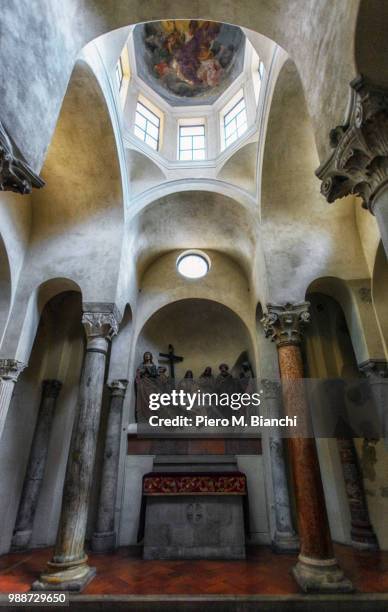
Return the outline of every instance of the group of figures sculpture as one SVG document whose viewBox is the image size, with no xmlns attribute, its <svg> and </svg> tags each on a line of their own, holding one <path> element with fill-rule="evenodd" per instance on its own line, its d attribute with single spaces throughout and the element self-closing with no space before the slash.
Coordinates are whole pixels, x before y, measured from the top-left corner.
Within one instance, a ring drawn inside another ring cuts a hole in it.
<svg viewBox="0 0 388 612">
<path fill-rule="evenodd" d="M 138 421 L 142 420 L 148 412 L 149 398 L 152 393 L 170 393 L 174 388 L 178 391 L 182 390 L 186 393 L 200 392 L 219 395 L 224 394 L 231 395 L 235 393 L 251 393 L 253 389 L 253 375 L 251 366 L 248 361 L 242 362 L 240 367 L 232 370 L 240 369 L 237 376 L 231 372 L 228 364 L 224 363 L 219 364 L 219 373 L 215 376 L 210 366 L 205 367 L 199 377 L 195 377 L 193 370 L 187 370 L 182 379 L 178 380 L 169 375 L 167 367 L 154 364 L 152 352 L 146 351 L 143 356 L 143 360 L 137 369 L 135 381 L 136 401 L 136 417 Z"/>
</svg>

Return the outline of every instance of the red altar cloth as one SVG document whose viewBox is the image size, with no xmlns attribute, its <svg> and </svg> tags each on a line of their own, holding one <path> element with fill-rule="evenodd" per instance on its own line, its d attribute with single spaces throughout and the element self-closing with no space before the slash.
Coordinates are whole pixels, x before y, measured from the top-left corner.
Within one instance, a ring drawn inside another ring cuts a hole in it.
<svg viewBox="0 0 388 612">
<path fill-rule="evenodd" d="M 152 472 L 144 475 L 143 480 L 143 495 L 147 496 L 186 495 L 247 495 L 247 485 L 245 473 L 237 472 L 197 473 L 171 472 Z"/>
</svg>

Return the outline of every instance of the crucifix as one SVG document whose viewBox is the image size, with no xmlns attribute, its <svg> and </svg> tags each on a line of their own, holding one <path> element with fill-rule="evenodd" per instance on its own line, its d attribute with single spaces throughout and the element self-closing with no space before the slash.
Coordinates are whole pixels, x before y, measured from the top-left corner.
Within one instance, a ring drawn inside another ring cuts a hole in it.
<svg viewBox="0 0 388 612">
<path fill-rule="evenodd" d="M 174 380 L 175 378 L 175 373 L 174 364 L 177 363 L 182 362 L 184 358 L 180 356 L 174 354 L 174 348 L 172 344 L 168 344 L 168 353 L 159 353 L 159 357 L 162 357 L 168 360 L 169 364 L 170 374 L 170 378 Z"/>
</svg>

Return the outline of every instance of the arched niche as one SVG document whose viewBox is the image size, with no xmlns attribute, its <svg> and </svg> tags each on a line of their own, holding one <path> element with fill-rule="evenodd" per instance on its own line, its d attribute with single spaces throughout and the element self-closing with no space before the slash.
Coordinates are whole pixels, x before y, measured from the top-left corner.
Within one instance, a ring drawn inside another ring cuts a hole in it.
<svg viewBox="0 0 388 612">
<path fill-rule="evenodd" d="M 373 270 L 372 287 L 372 296 L 378 323 L 384 344 L 386 355 L 388 355 L 388 264 L 386 255 L 381 241 L 376 254 L 376 256 Z"/>
<path fill-rule="evenodd" d="M 334 299 L 340 305 L 345 317 L 357 363 L 361 364 L 370 359 L 383 359 L 384 349 L 372 301 L 369 279 L 345 280 L 334 277 L 323 277 L 314 280 L 309 286 L 306 293 L 322 293 Z"/>
<path fill-rule="evenodd" d="M 79 381 L 84 351 L 84 333 L 82 323 L 82 305 L 80 292 L 69 289 L 48 296 L 53 292 L 46 292 L 47 299 L 40 312 L 39 323 L 29 358 L 29 366 L 21 374 L 15 389 L 8 413 L 0 449 L 0 514 L 4 518 L 0 538 L 0 552 L 8 552 L 13 530 L 34 430 L 38 414 L 43 379 L 58 379 L 62 384 L 55 408 L 49 441 L 47 462 L 34 520 L 31 548 L 53 545 L 56 538 L 66 466 L 75 411 L 77 403 Z"/>
<path fill-rule="evenodd" d="M 27 364 L 28 363 L 30 354 L 35 338 L 41 315 L 47 303 L 57 295 L 70 291 L 81 294 L 81 288 L 73 279 L 58 277 L 47 280 L 34 289 L 29 297 L 25 311 L 19 315 L 23 317 L 20 334 L 17 347 L 17 358 Z M 82 313 L 81 313 L 79 322 L 81 323 Z"/>
<path fill-rule="evenodd" d="M 176 366 L 176 378 L 182 378 L 187 369 L 193 370 L 194 376 L 198 378 L 207 366 L 212 367 L 214 376 L 218 374 L 218 366 L 222 363 L 228 363 L 231 370 L 245 351 L 254 368 L 254 354 L 251 336 L 248 329 L 237 314 L 225 306 L 214 301 L 203 299 L 186 299 L 174 302 L 160 309 L 148 319 L 137 338 L 135 364 L 141 363 L 143 354 L 147 349 L 153 353 L 155 363 L 163 362 L 158 356 L 159 352 L 167 352 L 169 343 L 173 345 L 176 353 L 184 357 L 184 361 Z"/>
<path fill-rule="evenodd" d="M 7 250 L 4 242 L 0 234 L 0 346 L 2 340 L 3 334 L 7 323 L 11 300 L 11 276 L 10 265 Z"/>
<path fill-rule="evenodd" d="M 361 0 L 360 2 L 355 35 L 355 56 L 357 72 L 371 80 L 373 84 L 384 87 L 388 87 L 388 73 L 387 69 L 388 53 L 388 39 L 387 35 L 388 23 L 388 4 L 380 0 Z"/>
</svg>

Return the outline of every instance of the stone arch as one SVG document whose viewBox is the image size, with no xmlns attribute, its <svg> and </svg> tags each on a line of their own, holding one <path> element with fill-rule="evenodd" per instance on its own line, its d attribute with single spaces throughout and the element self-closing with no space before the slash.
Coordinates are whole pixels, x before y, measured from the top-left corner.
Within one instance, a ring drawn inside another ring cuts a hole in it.
<svg viewBox="0 0 388 612">
<path fill-rule="evenodd" d="M 212 355 L 208 355 L 209 363 L 205 363 L 207 356 L 192 357 L 193 363 L 186 361 L 181 368 L 195 370 L 195 375 L 199 376 L 202 371 L 198 371 L 200 363 L 203 363 L 203 368 L 212 363 L 213 370 L 217 364 L 217 354 L 219 357 L 220 363 L 229 359 L 230 368 L 235 364 L 231 362 L 234 345 L 236 348 L 235 359 L 236 363 L 242 352 L 246 351 L 254 364 L 254 340 L 250 331 L 241 317 L 233 310 L 221 302 L 203 298 L 186 298 L 164 305 L 145 320 L 136 338 L 136 363 L 146 348 L 148 340 L 156 345 L 161 341 L 165 347 L 170 343 L 174 344 L 174 338 L 169 340 L 169 334 L 175 334 L 176 350 L 182 350 L 178 347 L 186 342 L 188 353 L 191 349 L 198 352 L 208 350 Z M 224 319 L 225 327 L 217 322 L 217 317 Z M 221 339 L 222 329 L 225 329 L 225 338 Z M 222 360 L 222 352 L 225 348 L 226 355 Z M 196 331 L 200 332 L 196 339 Z M 238 346 L 238 337 L 241 341 Z M 189 338 L 184 338 L 186 333 Z"/>
<path fill-rule="evenodd" d="M 374 264 L 372 282 L 372 297 L 379 328 L 382 336 L 386 355 L 388 354 L 388 311 L 387 307 L 388 301 L 388 265 L 386 256 L 382 242 L 381 241 L 377 250 Z"/>
<path fill-rule="evenodd" d="M 47 280 L 42 283 L 31 292 L 25 311 L 17 348 L 17 355 L 19 360 L 28 363 L 29 358 L 36 334 L 42 312 L 47 303 L 57 295 L 69 291 L 77 292 L 82 294 L 81 287 L 73 280 L 68 278 L 58 277 Z"/>
<path fill-rule="evenodd" d="M 321 293 L 334 299 L 340 306 L 345 316 L 346 322 L 358 364 L 361 364 L 371 358 L 381 358 L 383 349 L 370 294 L 370 284 L 368 279 L 364 280 L 348 281 L 334 277 L 323 277 L 314 280 L 309 286 L 306 292 L 306 296 L 310 293 Z"/>
<path fill-rule="evenodd" d="M 12 287 L 11 280 L 11 273 L 10 264 L 6 247 L 0 234 L 0 346 L 7 322 L 11 303 L 11 291 Z"/>
</svg>

